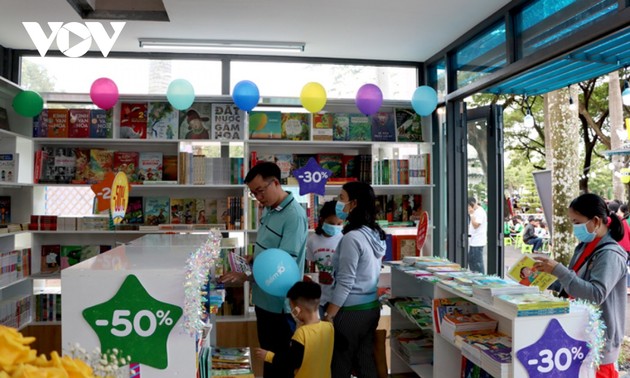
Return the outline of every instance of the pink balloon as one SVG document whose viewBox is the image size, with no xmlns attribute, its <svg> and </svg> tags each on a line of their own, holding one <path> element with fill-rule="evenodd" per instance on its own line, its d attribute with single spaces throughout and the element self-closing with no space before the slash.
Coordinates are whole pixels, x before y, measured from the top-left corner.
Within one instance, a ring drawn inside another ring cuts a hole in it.
<svg viewBox="0 0 630 378">
<path fill-rule="evenodd" d="M 361 112 L 366 115 L 371 115 L 377 113 L 383 101 L 383 96 L 382 92 L 379 87 L 373 84 L 365 84 L 360 87 L 356 95 L 355 104 L 356 102 L 357 107 Z"/>
<path fill-rule="evenodd" d="M 91 87 L 90 92 L 90 96 L 94 104 L 100 108 L 106 110 L 111 109 L 117 102 L 119 98 L 119 92 L 116 83 L 112 80 L 108 78 L 99 78 L 94 81 Z"/>
</svg>

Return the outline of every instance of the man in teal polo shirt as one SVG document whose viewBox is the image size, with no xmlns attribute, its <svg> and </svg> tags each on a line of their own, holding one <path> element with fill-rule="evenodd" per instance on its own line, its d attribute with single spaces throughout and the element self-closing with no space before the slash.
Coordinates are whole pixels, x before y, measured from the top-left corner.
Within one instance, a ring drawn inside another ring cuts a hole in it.
<svg viewBox="0 0 630 378">
<path fill-rule="evenodd" d="M 308 229 L 307 214 L 291 193 L 284 191 L 280 184 L 281 170 L 276 164 L 269 162 L 263 162 L 256 165 L 249 171 L 244 180 L 249 190 L 250 197 L 257 200 L 265 207 L 258 229 L 254 251 L 254 260 L 262 251 L 272 248 L 278 248 L 288 253 L 295 258 L 300 272 L 304 272 L 305 258 L 305 251 Z M 248 279 L 252 281 L 252 297 L 256 310 L 258 338 L 261 348 L 277 353 L 288 349 L 293 330 L 289 322 L 291 318 L 288 308 L 285 304 L 285 298 L 270 295 L 265 292 L 253 281 L 253 277 L 237 272 L 230 272 L 221 277 L 221 282 L 243 282 Z M 282 378 L 288 376 L 288 372 L 276 370 L 270 363 L 265 363 L 263 378 Z"/>
</svg>

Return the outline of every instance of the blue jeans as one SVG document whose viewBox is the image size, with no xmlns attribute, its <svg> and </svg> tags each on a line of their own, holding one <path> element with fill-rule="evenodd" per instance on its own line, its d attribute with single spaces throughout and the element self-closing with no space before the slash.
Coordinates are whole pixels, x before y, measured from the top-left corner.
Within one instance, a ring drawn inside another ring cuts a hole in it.
<svg viewBox="0 0 630 378">
<path fill-rule="evenodd" d="M 533 245 L 533 252 L 540 252 L 542 248 L 543 243 L 543 239 L 538 237 L 533 237 L 524 242 L 524 243 L 529 245 Z"/>
<path fill-rule="evenodd" d="M 485 273 L 485 269 L 483 259 L 483 254 L 484 246 L 470 246 L 468 253 L 468 266 L 471 271 L 476 272 Z"/>
</svg>

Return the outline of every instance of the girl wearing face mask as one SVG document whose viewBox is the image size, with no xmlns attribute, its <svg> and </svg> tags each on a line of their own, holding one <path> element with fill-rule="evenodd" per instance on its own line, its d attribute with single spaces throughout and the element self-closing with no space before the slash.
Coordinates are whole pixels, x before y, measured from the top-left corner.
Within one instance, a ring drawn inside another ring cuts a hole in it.
<svg viewBox="0 0 630 378">
<path fill-rule="evenodd" d="M 311 235 L 307 241 L 306 248 L 306 260 L 311 261 L 311 271 L 318 272 L 318 281 L 322 289 L 322 293 L 320 303 L 320 314 L 323 318 L 326 306 L 330 299 L 330 294 L 332 290 L 333 276 L 332 257 L 342 236 L 343 221 L 337 217 L 335 210 L 336 201 L 331 201 L 324 203 L 319 214 L 319 222 L 315 230 L 315 234 Z"/>
<path fill-rule="evenodd" d="M 619 377 L 614 364 L 617 360 L 625 329 L 626 295 L 626 267 L 627 253 L 616 243 L 624 237 L 624 229 L 618 217 L 613 213 L 609 213 L 605 201 L 597 195 L 589 193 L 580 196 L 572 201 L 568 210 L 568 215 L 573 224 L 573 233 L 579 242 L 568 267 L 548 258 L 536 257 L 535 269 L 552 274 L 558 278 L 557 285 L 549 287 L 555 290 L 562 291 L 571 297 L 592 302 L 600 307 L 605 325 L 605 346 L 601 362 L 596 378 Z"/>
</svg>

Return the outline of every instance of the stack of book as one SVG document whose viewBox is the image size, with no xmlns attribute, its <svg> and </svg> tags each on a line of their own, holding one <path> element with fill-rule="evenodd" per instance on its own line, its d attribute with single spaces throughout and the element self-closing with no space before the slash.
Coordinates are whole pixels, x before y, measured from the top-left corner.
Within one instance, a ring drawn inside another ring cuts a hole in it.
<svg viewBox="0 0 630 378">
<path fill-rule="evenodd" d="M 389 298 L 388 301 L 394 307 L 411 322 L 418 325 L 418 327 L 431 330 L 433 321 L 432 316 L 432 306 L 419 299 L 405 298 Z"/>
<path fill-rule="evenodd" d="M 487 372 L 492 376 L 498 378 L 507 377 L 512 363 L 512 358 L 511 354 L 512 348 L 512 341 L 509 336 L 499 333 L 487 333 L 483 334 L 472 334 L 463 337 L 461 348 L 462 356 L 468 359 L 468 360 Z"/>
<path fill-rule="evenodd" d="M 442 321 L 446 315 L 453 314 L 470 314 L 478 312 L 478 306 L 462 298 L 437 298 L 433 300 L 433 321 L 437 333 L 441 333 L 440 328 Z"/>
<path fill-rule="evenodd" d="M 569 302 L 565 299 L 556 297 L 543 293 L 528 293 L 530 294 L 504 295 L 499 295 L 494 297 L 494 306 L 507 312 L 516 317 L 527 316 L 551 315 L 569 313 L 570 307 Z"/>
<path fill-rule="evenodd" d="M 432 363 L 433 355 L 433 338 L 431 332 L 427 332 L 420 330 L 391 330 L 391 338 L 394 348 L 398 353 L 399 356 L 409 364 L 428 364 Z"/>
<path fill-rule="evenodd" d="M 199 354 L 199 373 L 200 378 L 213 377 L 218 376 L 223 377 L 255 378 L 251 364 L 251 354 L 249 348 L 228 348 L 220 347 L 209 348 L 205 347 L 200 349 Z"/>
<path fill-rule="evenodd" d="M 474 331 L 478 332 L 489 331 L 493 331 L 496 329 L 498 322 L 487 315 L 483 313 L 461 314 L 454 313 L 445 315 L 441 322 L 441 334 L 448 340 L 455 343 L 456 335 L 465 332 Z"/>
<path fill-rule="evenodd" d="M 524 286 L 512 281 L 508 281 L 494 276 L 484 276 L 473 280 L 473 296 L 489 304 L 494 304 L 493 297 L 497 295 L 508 294 L 515 294 L 538 293 L 540 289 L 536 286 Z"/>
</svg>

